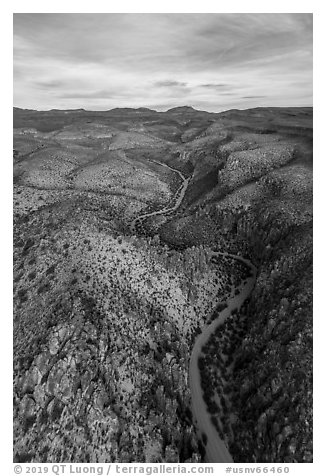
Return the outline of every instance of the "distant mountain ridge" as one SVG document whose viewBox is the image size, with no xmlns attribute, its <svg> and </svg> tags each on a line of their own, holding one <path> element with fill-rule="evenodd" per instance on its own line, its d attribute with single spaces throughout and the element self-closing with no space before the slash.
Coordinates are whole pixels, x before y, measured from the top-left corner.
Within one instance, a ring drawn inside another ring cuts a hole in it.
<svg viewBox="0 0 326 476">
<path fill-rule="evenodd" d="M 314 108 L 311 106 L 302 106 L 280 107 L 275 107 L 263 106 L 245 109 L 239 109 L 235 108 L 227 110 L 212 112 L 196 109 L 191 106 L 179 106 L 168 109 L 165 111 L 157 111 L 157 110 L 145 107 L 133 108 L 128 107 L 124 108 L 115 108 L 107 110 L 88 110 L 83 108 L 71 109 L 62 109 L 56 108 L 45 110 L 22 108 L 14 106 L 13 109 L 14 113 L 63 113 L 67 112 L 76 113 L 94 113 L 101 114 L 116 113 L 120 114 L 127 113 L 148 113 L 165 114 L 169 113 L 176 114 L 194 113 L 217 114 L 226 114 L 243 113 L 246 111 L 267 111 L 271 112 L 281 110 L 295 111 L 299 109 L 305 111 L 309 111 Z"/>
<path fill-rule="evenodd" d="M 179 106 L 167 110 L 166 112 L 172 113 L 170 112 L 176 113 L 180 113 L 197 112 L 202 112 L 197 110 L 191 106 Z"/>
<path fill-rule="evenodd" d="M 133 108 L 129 107 L 121 108 L 115 108 L 107 110 L 87 110 L 83 108 L 71 109 L 64 109 L 54 108 L 46 110 L 28 109 L 16 107 L 13 108 L 15 112 L 56 112 L 60 113 L 65 112 L 82 112 L 89 113 L 93 112 L 104 113 L 186 113 L 207 112 L 196 109 L 191 106 L 178 106 L 169 109 L 165 111 L 159 111 L 146 107 Z"/>
</svg>

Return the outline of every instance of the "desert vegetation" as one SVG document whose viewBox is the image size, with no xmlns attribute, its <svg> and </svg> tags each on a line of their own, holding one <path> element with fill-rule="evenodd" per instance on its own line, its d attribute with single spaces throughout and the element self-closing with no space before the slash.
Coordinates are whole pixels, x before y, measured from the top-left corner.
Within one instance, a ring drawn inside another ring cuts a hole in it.
<svg viewBox="0 0 326 476">
<path fill-rule="evenodd" d="M 262 108 L 213 114 L 183 108 L 162 113 L 149 110 L 119 109 L 107 112 L 14 110 L 14 460 L 20 462 L 204 462 L 206 439 L 198 437 L 193 419 L 189 383 L 189 362 L 196 337 L 226 309 L 230 300 L 238 296 L 251 275 L 246 266 L 230 254 L 250 260 L 258 271 L 254 289 L 240 309 L 234 310 L 209 338 L 198 361 L 202 382 L 203 397 L 215 427 L 235 462 L 312 462 L 312 111 L 308 108 Z M 182 177 L 188 181 L 179 202 Z M 138 227 L 131 225 L 141 216 Z"/>
</svg>

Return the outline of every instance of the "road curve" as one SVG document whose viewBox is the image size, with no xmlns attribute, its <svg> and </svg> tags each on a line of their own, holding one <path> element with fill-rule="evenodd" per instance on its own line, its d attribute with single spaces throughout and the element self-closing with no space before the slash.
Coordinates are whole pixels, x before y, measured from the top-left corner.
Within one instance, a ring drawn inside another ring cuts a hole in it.
<svg viewBox="0 0 326 476">
<path fill-rule="evenodd" d="M 199 438 L 203 432 L 207 437 L 207 443 L 205 446 L 205 462 L 210 463 L 231 463 L 233 460 L 226 446 L 211 421 L 211 414 L 208 412 L 206 404 L 203 398 L 203 394 L 201 386 L 200 374 L 198 366 L 198 359 L 201 353 L 201 349 L 209 339 L 211 335 L 230 315 L 234 309 L 239 309 L 243 303 L 250 294 L 254 286 L 256 278 L 256 268 L 247 260 L 236 255 L 224 253 L 213 253 L 212 256 L 224 255 L 243 262 L 251 269 L 253 276 L 248 279 L 240 294 L 228 300 L 228 307 L 222 311 L 216 319 L 209 325 L 205 329 L 197 338 L 191 355 L 189 369 L 189 380 L 192 399 L 192 411 Z"/>
<path fill-rule="evenodd" d="M 137 224 L 141 224 L 146 218 L 153 216 L 165 214 L 175 211 L 181 204 L 192 176 L 190 176 L 187 178 L 177 169 L 173 168 L 167 164 L 158 162 L 158 161 L 153 160 L 151 161 L 161 166 L 169 168 L 172 171 L 177 173 L 180 177 L 182 179 L 182 183 L 176 192 L 174 197 L 175 201 L 174 205 L 171 207 L 164 207 L 156 211 L 151 212 L 140 215 L 134 219 L 130 226 L 130 230 L 132 234 L 135 234 L 137 229 Z"/>
</svg>

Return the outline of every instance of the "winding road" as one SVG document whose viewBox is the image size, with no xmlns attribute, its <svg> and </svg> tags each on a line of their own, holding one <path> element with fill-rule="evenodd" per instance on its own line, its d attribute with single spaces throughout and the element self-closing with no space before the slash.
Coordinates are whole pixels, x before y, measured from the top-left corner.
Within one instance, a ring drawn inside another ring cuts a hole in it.
<svg viewBox="0 0 326 476">
<path fill-rule="evenodd" d="M 167 165 L 168 164 L 157 162 L 159 161 L 152 160 L 152 162 L 167 168 L 176 173 L 181 177 L 182 183 L 176 192 L 174 196 L 175 204 L 171 207 L 164 207 L 156 211 L 151 212 L 140 215 L 131 223 L 130 229 L 132 234 L 136 233 L 138 227 L 141 226 L 142 222 L 148 218 L 148 217 L 170 213 L 176 210 L 181 204 L 192 176 L 190 176 L 187 178 L 178 170 Z M 184 152 L 182 154 L 187 154 Z M 183 155 L 184 159 L 185 155 Z"/>
<path fill-rule="evenodd" d="M 226 446 L 211 421 L 211 415 L 208 411 L 202 393 L 200 374 L 198 366 L 198 359 L 201 353 L 203 347 L 215 331 L 230 315 L 233 310 L 239 309 L 250 294 L 255 284 L 256 278 L 256 269 L 250 261 L 236 255 L 220 252 L 212 252 L 211 256 L 226 256 L 242 262 L 248 266 L 252 272 L 252 276 L 246 279 L 246 283 L 239 294 L 234 296 L 227 301 L 227 306 L 210 325 L 209 324 L 197 338 L 191 354 L 189 368 L 189 379 L 192 401 L 192 412 L 199 439 L 201 439 L 203 432 L 207 437 L 207 442 L 205 446 L 205 463 L 231 463 L 233 460 Z M 137 229 L 148 217 L 165 214 L 175 211 L 181 204 L 192 176 L 187 178 L 178 170 L 173 168 L 166 164 L 155 161 L 152 161 L 162 166 L 166 167 L 178 174 L 182 180 L 182 183 L 178 189 L 174 197 L 175 202 L 172 207 L 165 207 L 159 210 L 138 216 L 132 223 L 130 228 L 132 233 L 136 233 Z M 182 152 L 182 158 L 184 160 L 186 152 Z"/>
<path fill-rule="evenodd" d="M 239 309 L 250 294 L 254 286 L 256 278 L 256 269 L 250 261 L 235 255 L 224 253 L 212 253 L 216 256 L 220 255 L 227 256 L 240 261 L 246 264 L 251 269 L 253 276 L 248 278 L 246 283 L 239 295 L 235 296 L 228 300 L 228 307 L 222 311 L 214 321 L 204 329 L 204 330 L 197 338 L 191 354 L 189 369 L 189 380 L 192 399 L 192 413 L 194 418 L 194 422 L 197 430 L 200 439 L 203 432 L 207 437 L 207 443 L 205 447 L 205 462 L 210 463 L 226 463 L 234 462 L 228 450 L 211 421 L 211 415 L 208 411 L 203 396 L 201 385 L 200 372 L 198 366 L 198 359 L 201 353 L 203 347 L 218 327 L 224 323 L 234 309 Z"/>
</svg>

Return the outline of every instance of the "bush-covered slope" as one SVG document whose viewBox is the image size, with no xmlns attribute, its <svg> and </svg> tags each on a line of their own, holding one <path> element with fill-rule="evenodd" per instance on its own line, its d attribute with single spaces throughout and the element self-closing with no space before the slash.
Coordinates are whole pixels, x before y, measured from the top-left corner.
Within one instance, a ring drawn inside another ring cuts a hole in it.
<svg viewBox="0 0 326 476">
<path fill-rule="evenodd" d="M 241 255 L 257 266 L 257 282 L 251 295 L 239 313 L 233 313 L 207 347 L 203 371 L 215 377 L 206 381 L 206 395 L 219 394 L 215 406 L 210 403 L 215 425 L 236 462 L 308 462 L 312 460 L 312 112 L 310 108 L 262 108 L 213 114 L 182 108 L 161 113 L 144 109 L 100 112 L 76 111 L 14 111 L 14 459 L 18 462 L 131 462 L 197 462 L 205 459 L 205 441 L 198 440 L 190 409 L 191 398 L 188 382 L 188 366 L 194 339 L 245 282 L 240 270 L 226 261 L 212 262 L 212 250 Z M 134 236 L 130 227 L 137 216 L 174 205 L 182 184 L 176 168 L 190 181 L 181 204 L 175 211 L 144 219 L 138 230 L 143 236 Z"/>
</svg>

